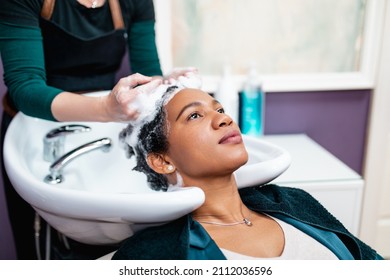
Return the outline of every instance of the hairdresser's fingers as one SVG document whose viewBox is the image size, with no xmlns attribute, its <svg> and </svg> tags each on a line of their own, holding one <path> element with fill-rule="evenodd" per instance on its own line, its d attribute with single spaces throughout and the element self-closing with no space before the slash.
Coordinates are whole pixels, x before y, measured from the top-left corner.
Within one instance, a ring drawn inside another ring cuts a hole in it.
<svg viewBox="0 0 390 280">
<path fill-rule="evenodd" d="M 138 85 L 142 85 L 151 81 L 152 81 L 153 77 L 144 76 L 144 75 L 137 73 L 136 73 L 120 79 L 113 89 L 112 91 L 116 98 L 118 102 L 121 102 L 121 95 L 129 90 L 138 86 Z"/>
<path fill-rule="evenodd" d="M 153 92 L 158 86 L 162 84 L 162 80 L 160 79 L 155 79 L 150 82 L 144 84 L 135 88 L 134 90 L 135 90 L 137 94 L 147 94 Z"/>
<path fill-rule="evenodd" d="M 118 104 L 122 113 L 126 120 L 132 120 L 137 118 L 139 114 L 139 105 L 136 104 L 136 99 L 138 95 L 146 95 L 151 93 L 162 83 L 162 79 L 156 79 L 144 84 L 139 86 L 133 89 L 130 89 L 126 91 L 119 91 L 117 95 Z"/>
<path fill-rule="evenodd" d="M 141 109 L 140 104 L 141 100 L 145 100 L 145 98 L 147 99 L 150 94 L 154 92 L 162 82 L 161 78 L 158 80 L 153 80 L 150 82 L 146 84 L 139 86 L 131 91 L 135 91 L 134 92 L 128 100 L 127 105 L 126 113 L 133 119 L 137 117 L 137 116 L 140 112 L 139 110 Z"/>
<path fill-rule="evenodd" d="M 134 95 L 138 94 L 139 92 L 144 91 L 152 90 L 160 84 L 161 84 L 161 79 L 156 79 L 152 80 L 152 78 L 148 77 L 138 74 L 134 74 L 134 75 L 121 79 L 115 87 L 113 88 L 112 93 L 115 97 L 116 101 L 120 104 L 129 102 L 134 99 Z M 146 88 L 142 88 L 147 85 L 150 85 Z M 136 86 L 139 87 L 132 88 Z"/>
<path fill-rule="evenodd" d="M 139 107 L 135 106 L 132 105 L 139 94 L 148 94 L 154 91 L 162 82 L 161 80 L 153 80 L 152 81 L 132 89 L 130 89 L 125 92 L 119 92 L 120 96 L 116 98 L 119 98 L 118 103 L 120 103 L 131 108 L 137 108 Z"/>
<path fill-rule="evenodd" d="M 139 111 L 134 108 L 130 108 L 132 107 L 130 105 L 126 110 L 125 115 L 124 113 L 124 118 L 122 118 L 126 121 L 133 120 L 137 119 L 140 114 Z"/>
<path fill-rule="evenodd" d="M 116 103 L 116 105 L 113 109 L 114 114 L 113 117 L 115 121 L 126 122 L 132 120 L 137 119 L 139 115 L 139 112 L 136 107 L 130 106 L 128 106 L 123 103 L 122 104 Z"/>
<path fill-rule="evenodd" d="M 105 100 L 105 106 L 107 113 L 109 119 L 116 121 L 126 121 L 134 119 L 139 115 L 139 113 L 136 106 L 131 106 L 138 94 L 149 93 L 155 89 L 162 83 L 162 79 L 157 79 L 139 74 L 134 74 L 127 77 L 120 79 L 113 89 L 109 95 Z"/>
<path fill-rule="evenodd" d="M 145 76 L 141 74 L 137 73 L 128 76 L 123 79 L 123 83 L 124 81 L 125 85 L 131 87 L 129 88 L 133 88 L 139 85 L 141 85 L 150 82 L 153 78 L 154 77 Z"/>
<path fill-rule="evenodd" d="M 137 73 L 138 74 L 133 74 L 126 77 L 121 78 L 114 87 L 111 92 L 111 94 L 118 103 L 122 103 L 122 99 L 125 93 L 129 93 L 129 90 L 139 84 L 143 84 L 152 80 L 152 77 L 148 77 Z"/>
</svg>

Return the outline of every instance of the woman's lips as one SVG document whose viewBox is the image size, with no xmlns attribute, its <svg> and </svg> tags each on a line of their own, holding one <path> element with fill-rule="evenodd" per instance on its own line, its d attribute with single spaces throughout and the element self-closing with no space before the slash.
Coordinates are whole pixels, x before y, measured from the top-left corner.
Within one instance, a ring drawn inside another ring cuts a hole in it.
<svg viewBox="0 0 390 280">
<path fill-rule="evenodd" d="M 240 133 L 241 132 L 235 131 L 231 131 L 226 134 L 225 135 L 225 136 L 220 139 L 219 144 L 240 144 L 242 141 L 242 137 Z"/>
</svg>

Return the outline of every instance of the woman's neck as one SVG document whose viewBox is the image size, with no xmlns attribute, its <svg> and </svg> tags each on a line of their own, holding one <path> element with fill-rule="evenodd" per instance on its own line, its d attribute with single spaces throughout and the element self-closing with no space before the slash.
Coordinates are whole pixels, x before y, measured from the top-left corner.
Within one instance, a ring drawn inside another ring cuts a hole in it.
<svg viewBox="0 0 390 280">
<path fill-rule="evenodd" d="M 227 182 L 219 183 L 215 182 L 204 183 L 201 187 L 205 194 L 205 200 L 204 204 L 192 213 L 194 219 L 199 220 L 210 220 L 224 222 L 242 221 L 243 218 L 247 217 L 250 211 L 243 203 L 239 194 L 236 182 L 235 183 L 234 176 L 233 179 Z"/>
</svg>

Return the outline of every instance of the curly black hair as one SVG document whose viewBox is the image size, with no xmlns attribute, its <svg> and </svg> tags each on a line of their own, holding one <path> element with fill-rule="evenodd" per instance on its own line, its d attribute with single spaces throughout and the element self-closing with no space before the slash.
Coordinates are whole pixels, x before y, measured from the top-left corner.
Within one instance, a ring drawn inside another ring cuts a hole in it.
<svg viewBox="0 0 390 280">
<path fill-rule="evenodd" d="M 158 191 L 167 191 L 169 184 L 166 176 L 162 174 L 157 173 L 148 166 L 146 158 L 149 153 L 163 153 L 167 152 L 169 147 L 168 138 L 168 126 L 166 120 L 167 113 L 164 106 L 166 99 L 179 87 L 175 86 L 170 86 L 156 105 L 157 111 L 154 118 L 150 121 L 143 124 L 141 128 L 137 130 L 133 124 L 128 124 L 128 126 L 120 132 L 119 137 L 120 140 L 124 145 L 127 157 L 130 158 L 135 155 L 136 159 L 136 166 L 132 169 L 137 171 L 142 172 L 147 176 L 147 181 L 151 189 Z M 134 147 L 129 145 L 126 141 L 133 133 L 139 132 L 136 139 L 138 140 Z"/>
</svg>

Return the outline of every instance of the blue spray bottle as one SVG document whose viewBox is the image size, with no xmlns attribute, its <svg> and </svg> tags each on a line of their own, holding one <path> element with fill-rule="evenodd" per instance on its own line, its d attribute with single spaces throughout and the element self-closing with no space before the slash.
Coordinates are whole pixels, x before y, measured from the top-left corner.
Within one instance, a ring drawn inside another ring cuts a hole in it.
<svg viewBox="0 0 390 280">
<path fill-rule="evenodd" d="M 262 86 L 258 79 L 257 71 L 253 65 L 250 69 L 245 82 L 242 90 L 240 93 L 240 127 L 243 134 L 254 136 L 260 136 L 264 134 L 264 117 L 265 95 L 264 91 L 262 90 Z"/>
</svg>

